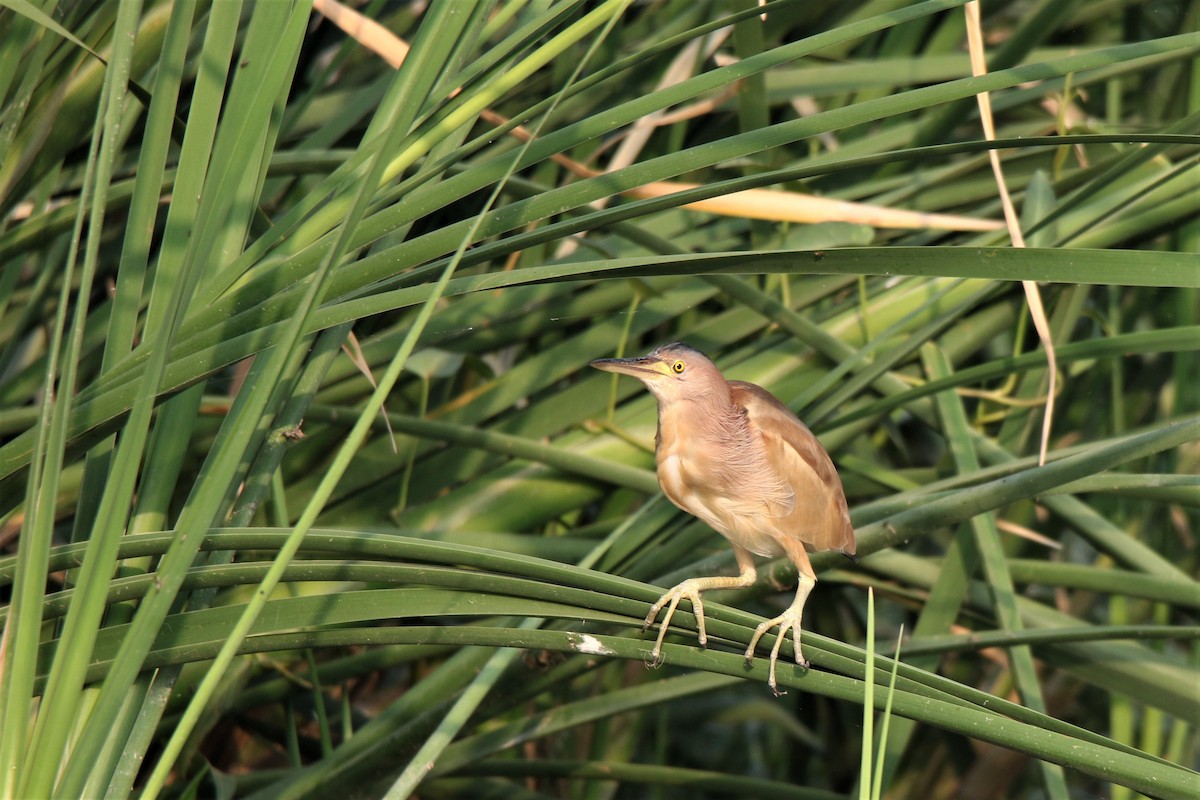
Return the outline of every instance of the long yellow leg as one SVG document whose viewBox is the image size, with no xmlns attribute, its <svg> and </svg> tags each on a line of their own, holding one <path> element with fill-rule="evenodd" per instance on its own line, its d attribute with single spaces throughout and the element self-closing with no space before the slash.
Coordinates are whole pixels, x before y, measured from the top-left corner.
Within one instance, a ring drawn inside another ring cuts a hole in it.
<svg viewBox="0 0 1200 800">
<path fill-rule="evenodd" d="M 756 646 L 761 637 L 772 628 L 779 625 L 779 632 L 771 651 L 768 684 L 774 694 L 778 696 L 785 693 L 778 690 L 776 679 L 776 666 L 781 644 L 785 639 L 788 629 L 792 629 L 796 664 L 807 667 L 808 663 L 803 656 L 801 646 L 801 625 L 804 606 L 810 593 L 816 582 L 815 579 L 801 572 L 799 576 L 799 582 L 795 599 L 788 609 L 778 616 L 762 623 L 757 627 L 745 654 L 745 658 L 749 661 L 753 659 Z"/>
<path fill-rule="evenodd" d="M 779 651 L 789 629 L 792 631 L 794 645 L 795 661 L 799 666 L 808 667 L 808 662 L 803 656 L 801 646 L 801 626 L 804 607 L 809 595 L 816 584 L 816 577 L 802 543 L 784 543 L 786 554 L 797 568 L 798 580 L 796 595 L 791 605 L 780 615 L 759 625 L 756 630 L 745 653 L 747 663 L 753 659 L 755 649 L 761 637 L 774 626 L 779 626 L 778 636 L 772 647 L 770 659 L 768 685 L 776 696 L 783 694 L 777 689 L 776 668 Z"/>
<path fill-rule="evenodd" d="M 658 666 L 661 662 L 661 647 L 674 613 L 681 599 L 686 598 L 691 601 L 694 615 L 697 620 L 699 645 L 706 646 L 707 640 L 703 607 L 700 592 L 711 589 L 742 588 L 752 585 L 757 577 L 752 555 L 747 551 L 735 545 L 733 549 L 741 572 L 737 577 L 721 576 L 687 579 L 664 594 L 650 609 L 645 620 L 644 630 L 653 625 L 658 614 L 665 605 L 666 609 L 655 644 L 651 652 L 651 666 Z"/>
</svg>

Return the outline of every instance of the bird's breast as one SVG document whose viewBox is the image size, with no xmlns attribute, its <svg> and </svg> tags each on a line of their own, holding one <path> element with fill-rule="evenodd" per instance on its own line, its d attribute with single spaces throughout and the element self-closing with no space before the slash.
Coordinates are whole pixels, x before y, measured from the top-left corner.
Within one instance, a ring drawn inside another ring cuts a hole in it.
<svg viewBox="0 0 1200 800">
<path fill-rule="evenodd" d="M 761 556 L 778 556 L 783 552 L 768 526 L 761 524 L 766 509 L 756 493 L 747 485 L 746 450 L 733 452 L 719 441 L 705 440 L 698 436 L 676 439 L 663 436 L 660 430 L 657 465 L 659 483 L 665 495 L 678 507 L 702 520 L 735 544 Z"/>
<path fill-rule="evenodd" d="M 840 481 L 830 459 L 814 436 L 782 404 L 755 386 L 735 383 L 729 406 L 715 401 L 660 403 L 657 448 L 658 479 L 663 492 L 675 505 L 705 522 L 735 544 L 757 555 L 772 556 L 794 552 L 798 544 L 817 550 L 839 549 L 850 554 L 855 550 L 854 535 Z"/>
</svg>

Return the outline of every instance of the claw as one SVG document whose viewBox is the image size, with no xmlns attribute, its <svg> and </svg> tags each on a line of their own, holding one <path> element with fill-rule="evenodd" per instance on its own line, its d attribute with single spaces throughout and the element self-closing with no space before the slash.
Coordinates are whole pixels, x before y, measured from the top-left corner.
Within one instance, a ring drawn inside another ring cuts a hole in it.
<svg viewBox="0 0 1200 800">
<path fill-rule="evenodd" d="M 779 633 L 772 647 L 770 657 L 768 685 L 776 697 L 787 693 L 779 691 L 776 676 L 776 667 L 781 644 L 785 640 L 788 630 L 792 630 L 797 664 L 807 667 L 808 662 L 803 658 L 800 643 L 800 620 L 798 614 L 792 615 L 793 609 L 789 609 L 785 613 L 775 618 L 762 623 L 757 627 L 745 654 L 748 662 L 754 659 L 754 651 L 761 637 L 774 626 L 779 625 Z"/>
<path fill-rule="evenodd" d="M 691 601 L 693 614 L 697 620 L 698 640 L 701 647 L 706 647 L 707 641 L 704 608 L 700 592 L 711 589 L 721 589 L 740 588 L 752 585 L 755 578 L 755 570 L 751 556 L 747 551 L 735 550 L 741 570 L 738 577 L 716 577 L 694 578 L 683 581 L 664 594 L 651 607 L 645 619 L 643 631 L 653 625 L 660 611 L 666 608 L 655 644 L 649 655 L 655 664 L 661 663 L 661 648 L 674 614 L 681 600 L 686 598 Z"/>
<path fill-rule="evenodd" d="M 746 662 L 753 661 L 755 648 L 763 635 L 772 628 L 779 625 L 779 632 L 771 650 L 769 669 L 768 685 L 776 697 L 787 693 L 778 691 L 776 676 L 776 666 L 781 645 L 790 629 L 793 637 L 795 661 L 800 667 L 808 668 L 809 662 L 803 657 L 801 645 L 801 625 L 804 605 L 814 582 L 803 580 L 807 576 L 802 575 L 796 598 L 790 607 L 780 615 L 757 626 L 745 653 Z"/>
<path fill-rule="evenodd" d="M 666 609 L 655 644 L 650 653 L 653 667 L 662 664 L 661 648 L 671 621 L 681 599 L 685 598 L 691 601 L 694 615 L 697 621 L 699 645 L 705 646 L 707 642 L 703 609 L 703 603 L 700 597 L 700 587 L 696 585 L 698 579 L 690 579 L 681 583 L 666 593 L 650 608 L 644 623 L 643 630 L 650 628 L 654 623 L 659 613 L 665 605 Z"/>
</svg>

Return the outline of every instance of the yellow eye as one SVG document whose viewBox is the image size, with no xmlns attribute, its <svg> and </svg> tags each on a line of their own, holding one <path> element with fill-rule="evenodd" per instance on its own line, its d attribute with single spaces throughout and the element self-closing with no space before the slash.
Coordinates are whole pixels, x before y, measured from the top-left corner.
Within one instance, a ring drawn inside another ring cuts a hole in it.
<svg viewBox="0 0 1200 800">
<path fill-rule="evenodd" d="M 681 360 L 677 360 L 672 364 L 672 369 L 676 374 L 680 374 L 684 372 L 685 368 L 685 363 Z"/>
</svg>

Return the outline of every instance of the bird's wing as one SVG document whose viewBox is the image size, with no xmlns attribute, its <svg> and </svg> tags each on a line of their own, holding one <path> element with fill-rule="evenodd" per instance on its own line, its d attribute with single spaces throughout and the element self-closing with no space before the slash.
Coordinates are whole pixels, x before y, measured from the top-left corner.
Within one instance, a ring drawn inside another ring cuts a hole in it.
<svg viewBox="0 0 1200 800">
<path fill-rule="evenodd" d="M 800 524 L 803 540 L 815 550 L 840 550 L 848 555 L 855 552 L 854 532 L 840 479 L 828 454 L 817 439 L 789 409 L 767 391 L 753 384 L 739 381 L 729 381 L 734 399 L 746 409 L 751 425 L 760 431 L 769 455 L 787 477 L 798 501 L 791 513 Z"/>
</svg>

